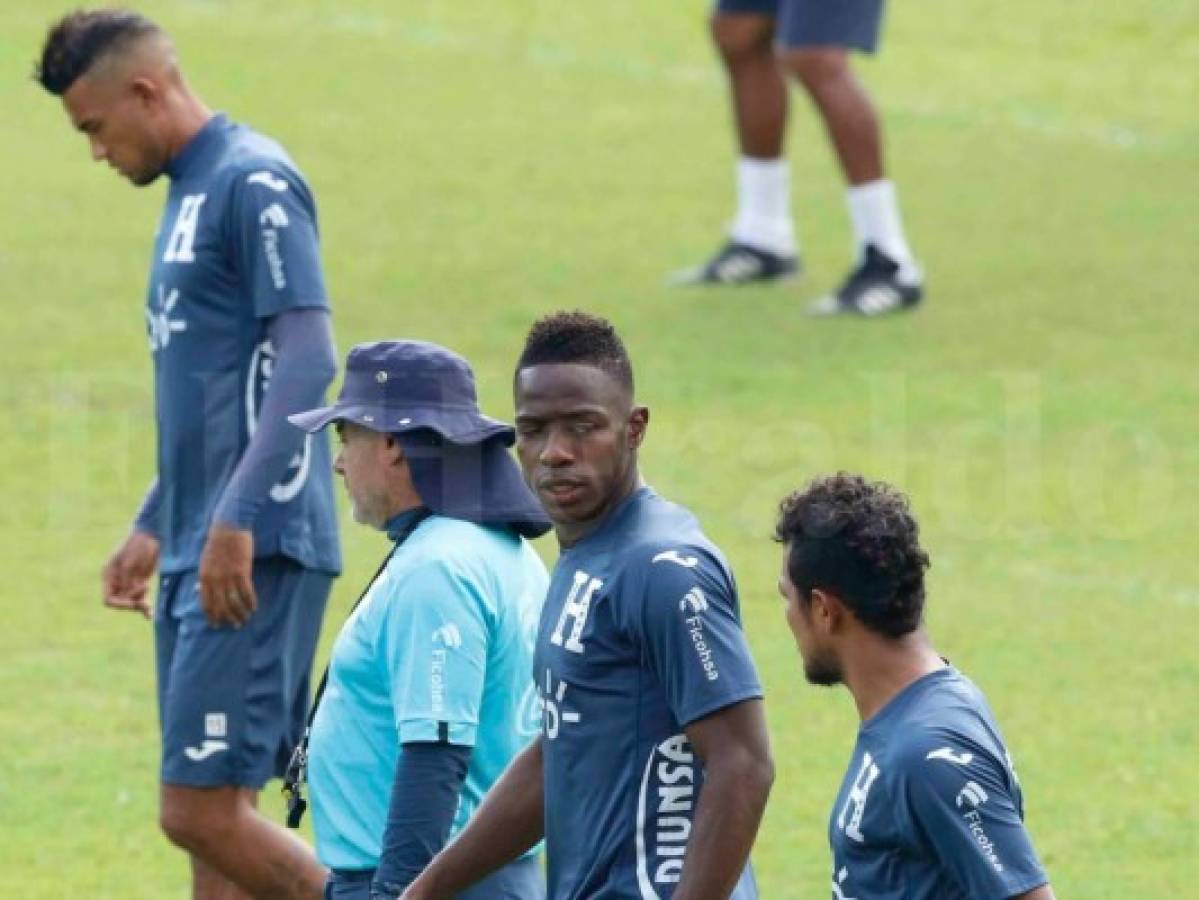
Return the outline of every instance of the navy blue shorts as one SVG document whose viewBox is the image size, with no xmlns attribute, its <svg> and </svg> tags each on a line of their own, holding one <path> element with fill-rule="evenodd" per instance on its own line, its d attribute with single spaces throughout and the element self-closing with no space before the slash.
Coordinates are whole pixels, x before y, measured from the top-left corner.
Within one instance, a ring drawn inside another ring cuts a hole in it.
<svg viewBox="0 0 1199 900">
<path fill-rule="evenodd" d="M 810 47 L 839 47 L 872 53 L 877 49 L 883 15 L 884 0 L 716 0 L 716 10 L 721 13 L 752 13 L 776 18 L 776 42 L 786 49 Z"/>
<path fill-rule="evenodd" d="M 280 777 L 302 733 L 308 710 L 310 672 L 332 577 L 303 567 L 284 556 L 255 560 L 252 577 L 258 600 L 257 610 L 242 628 L 210 627 L 201 610 L 196 571 L 161 576 L 155 615 L 158 698 L 162 740 L 161 782 L 196 787 L 238 786 L 259 789 L 272 777 Z"/>
<path fill-rule="evenodd" d="M 504 867 L 482 881 L 455 896 L 455 900 L 544 900 L 546 893 L 545 879 L 539 861 L 536 857 L 526 857 Z M 371 900 L 370 886 L 373 870 L 345 871 L 334 870 L 330 874 L 324 893 L 325 900 Z"/>
</svg>

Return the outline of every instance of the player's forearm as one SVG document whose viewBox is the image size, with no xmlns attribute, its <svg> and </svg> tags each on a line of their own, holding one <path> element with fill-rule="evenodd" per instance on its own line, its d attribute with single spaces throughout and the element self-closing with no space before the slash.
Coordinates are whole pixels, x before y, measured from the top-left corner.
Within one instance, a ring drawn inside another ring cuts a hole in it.
<svg viewBox="0 0 1199 900">
<path fill-rule="evenodd" d="M 747 749 L 715 759 L 706 765 L 705 777 L 678 887 L 673 895 L 674 900 L 727 900 L 745 867 L 763 815 L 774 775 L 770 756 L 755 754 Z"/>
<path fill-rule="evenodd" d="M 544 835 L 544 793 L 541 745 L 538 739 L 516 757 L 489 792 L 465 829 L 437 856 L 403 896 L 405 900 L 446 900 L 530 850 Z"/>
<path fill-rule="evenodd" d="M 297 453 L 302 452 L 305 435 L 286 421 L 289 414 L 320 405 L 326 389 L 336 373 L 336 361 L 328 312 L 322 309 L 301 309 L 283 313 L 273 319 L 268 327 L 268 334 L 276 350 L 274 370 L 264 396 L 256 430 L 223 493 L 214 514 L 214 521 L 234 528 L 249 529 L 273 486 L 282 479 Z"/>
</svg>

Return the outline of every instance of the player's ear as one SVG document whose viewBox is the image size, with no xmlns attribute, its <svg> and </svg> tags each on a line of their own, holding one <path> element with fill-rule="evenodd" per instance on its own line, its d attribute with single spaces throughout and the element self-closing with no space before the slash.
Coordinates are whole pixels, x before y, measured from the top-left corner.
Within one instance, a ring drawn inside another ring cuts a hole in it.
<svg viewBox="0 0 1199 900">
<path fill-rule="evenodd" d="M 407 466 L 407 461 L 402 446 L 398 438 L 390 434 L 384 435 L 384 448 L 385 459 L 388 465 L 393 466 Z"/>
<path fill-rule="evenodd" d="M 810 593 L 810 616 L 814 627 L 824 634 L 830 634 L 839 628 L 844 614 L 844 609 L 834 595 L 820 588 L 814 588 Z"/>
<path fill-rule="evenodd" d="M 632 449 L 638 449 L 643 441 L 648 428 L 650 413 L 648 407 L 640 406 L 635 406 L 629 414 L 629 441 Z"/>
<path fill-rule="evenodd" d="M 127 86 L 127 90 L 143 108 L 149 108 L 156 107 L 161 103 L 162 95 L 161 87 L 152 79 L 144 76 L 139 76 L 132 79 Z"/>
</svg>

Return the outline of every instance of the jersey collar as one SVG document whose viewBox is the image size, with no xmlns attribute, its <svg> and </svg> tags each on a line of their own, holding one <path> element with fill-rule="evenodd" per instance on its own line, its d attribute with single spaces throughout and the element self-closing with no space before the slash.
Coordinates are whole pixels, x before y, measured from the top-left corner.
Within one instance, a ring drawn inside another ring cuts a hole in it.
<svg viewBox="0 0 1199 900">
<path fill-rule="evenodd" d="M 186 176 L 191 168 L 206 155 L 207 151 L 219 141 L 221 134 L 229 123 L 228 117 L 221 113 L 216 113 L 205 124 L 168 163 L 165 169 L 166 174 L 173 180 Z"/>
</svg>

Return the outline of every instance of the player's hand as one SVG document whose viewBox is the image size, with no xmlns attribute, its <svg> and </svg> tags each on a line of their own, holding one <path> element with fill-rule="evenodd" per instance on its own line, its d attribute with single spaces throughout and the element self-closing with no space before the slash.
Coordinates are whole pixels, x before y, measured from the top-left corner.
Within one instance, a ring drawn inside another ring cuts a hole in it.
<svg viewBox="0 0 1199 900">
<path fill-rule="evenodd" d="M 202 608 L 210 623 L 215 626 L 230 625 L 240 628 L 256 610 L 257 600 L 252 581 L 253 539 L 251 531 L 215 523 L 210 529 L 199 565 L 199 588 Z"/>
<path fill-rule="evenodd" d="M 141 612 L 147 619 L 152 616 L 148 598 L 150 583 L 157 567 L 159 556 L 159 541 L 149 533 L 134 529 L 109 558 L 102 570 L 102 594 L 104 603 L 108 608 Z"/>
</svg>

